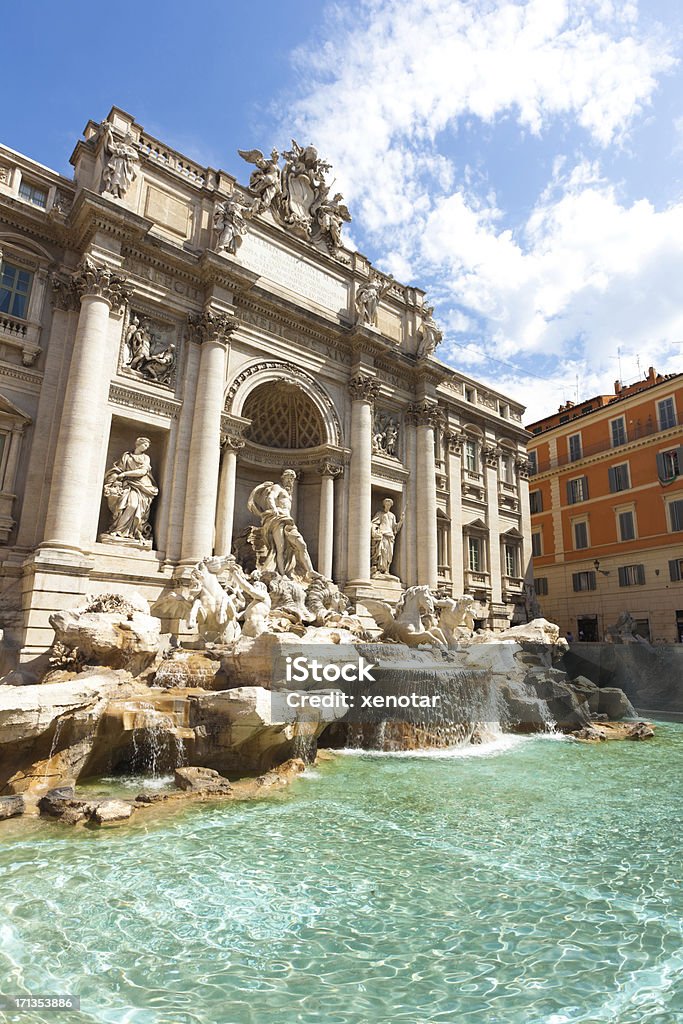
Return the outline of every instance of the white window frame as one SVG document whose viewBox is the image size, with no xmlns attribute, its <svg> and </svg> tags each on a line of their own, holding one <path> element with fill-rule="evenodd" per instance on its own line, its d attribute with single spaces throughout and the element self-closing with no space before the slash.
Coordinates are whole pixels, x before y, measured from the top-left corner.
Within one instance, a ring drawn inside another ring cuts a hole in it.
<svg viewBox="0 0 683 1024">
<path fill-rule="evenodd" d="M 674 529 L 673 524 L 673 505 L 679 503 L 683 506 L 683 492 L 678 492 L 678 493 L 669 497 L 665 498 L 667 526 L 668 532 L 680 534 L 683 530 L 683 508 L 681 510 L 681 529 Z"/>
<path fill-rule="evenodd" d="M 544 554 L 543 547 L 544 549 L 543 540 L 543 532 L 541 528 L 537 530 L 532 530 L 531 537 L 531 547 L 532 557 L 540 557 Z M 537 553 L 534 550 L 534 540 L 537 536 L 539 542 L 538 545 L 539 549 Z"/>
</svg>

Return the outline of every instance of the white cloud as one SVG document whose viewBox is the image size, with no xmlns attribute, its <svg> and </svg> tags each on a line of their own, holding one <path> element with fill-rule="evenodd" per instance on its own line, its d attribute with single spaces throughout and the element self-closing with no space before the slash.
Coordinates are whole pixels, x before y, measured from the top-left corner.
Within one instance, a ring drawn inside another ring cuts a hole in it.
<svg viewBox="0 0 683 1024">
<path fill-rule="evenodd" d="M 366 0 L 333 8 L 325 40 L 296 54 L 303 92 L 288 109 L 286 122 L 334 163 L 339 188 L 348 198 L 362 251 L 378 253 L 377 263 L 400 279 L 425 286 L 447 331 L 441 357 L 478 371 L 486 354 L 528 366 L 562 360 L 547 387 L 502 367 L 501 379 L 531 399 L 534 417 L 560 403 L 569 380 L 580 374 L 582 395 L 616 376 L 616 346 L 668 370 L 680 355 L 683 332 L 683 203 L 659 211 L 647 199 L 628 203 L 601 174 L 599 161 L 556 156 L 551 180 L 528 213 L 512 229 L 488 183 L 485 166 L 456 168 L 451 155 L 464 126 L 491 125 L 514 119 L 522 132 L 540 135 L 557 120 L 583 129 L 587 150 L 619 145 L 640 113 L 651 103 L 660 75 L 675 65 L 670 44 L 639 29 L 636 4 L 627 0 Z"/>
</svg>

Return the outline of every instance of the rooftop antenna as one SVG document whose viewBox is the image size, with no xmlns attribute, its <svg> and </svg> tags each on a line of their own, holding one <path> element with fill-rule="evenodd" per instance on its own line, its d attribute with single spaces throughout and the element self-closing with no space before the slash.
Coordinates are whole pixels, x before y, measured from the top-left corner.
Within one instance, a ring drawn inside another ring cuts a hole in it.
<svg viewBox="0 0 683 1024">
<path fill-rule="evenodd" d="M 577 405 L 579 401 L 579 377 L 577 372 L 575 379 L 575 394 L 576 396 L 575 401 Z"/>
<path fill-rule="evenodd" d="M 641 371 L 640 356 L 641 355 L 637 354 L 636 360 L 637 362 L 638 376 L 640 379 L 641 375 Z"/>
<path fill-rule="evenodd" d="M 620 385 L 623 385 L 622 369 L 621 358 L 621 347 L 619 346 L 617 350 L 618 354 L 619 376 L 619 381 Z"/>
</svg>

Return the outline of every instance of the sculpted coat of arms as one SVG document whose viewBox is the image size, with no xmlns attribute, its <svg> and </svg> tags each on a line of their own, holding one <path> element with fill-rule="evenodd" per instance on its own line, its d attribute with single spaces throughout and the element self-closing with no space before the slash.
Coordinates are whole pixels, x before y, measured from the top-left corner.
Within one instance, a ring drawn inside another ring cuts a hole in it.
<svg viewBox="0 0 683 1024">
<path fill-rule="evenodd" d="M 342 202 L 343 197 L 340 193 L 330 194 L 332 186 L 326 182 L 325 175 L 331 168 L 328 163 L 320 159 L 316 149 L 311 145 L 303 147 L 292 139 L 292 149 L 283 151 L 284 166 L 280 168 L 280 154 L 275 148 L 267 158 L 258 150 L 238 151 L 241 157 L 255 166 L 248 186 L 253 199 L 244 216 L 250 219 L 268 210 L 278 222 L 298 236 L 313 242 L 322 241 L 333 255 L 342 247 L 341 237 L 342 224 L 351 220 L 348 209 Z"/>
</svg>

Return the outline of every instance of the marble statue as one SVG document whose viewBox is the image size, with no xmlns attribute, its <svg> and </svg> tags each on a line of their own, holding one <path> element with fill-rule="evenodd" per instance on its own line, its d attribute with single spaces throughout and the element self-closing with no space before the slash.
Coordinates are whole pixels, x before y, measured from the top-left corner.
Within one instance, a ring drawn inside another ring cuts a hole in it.
<svg viewBox="0 0 683 1024">
<path fill-rule="evenodd" d="M 356 325 L 377 326 L 379 304 L 383 296 L 387 293 L 393 282 L 393 277 L 374 274 L 369 281 L 362 283 L 357 289 L 355 298 L 356 318 Z"/>
<path fill-rule="evenodd" d="M 388 456 L 392 458 L 397 458 L 398 437 L 399 433 L 397 421 L 393 417 L 381 412 L 376 412 L 373 427 L 373 454 Z"/>
<path fill-rule="evenodd" d="M 420 585 L 407 588 L 401 596 L 395 609 L 385 602 L 367 598 L 363 598 L 363 603 L 374 618 L 382 632 L 382 639 L 399 642 L 414 647 L 423 644 L 436 644 L 444 647 L 444 641 L 440 631 L 425 627 L 423 619 L 431 623 L 436 621 L 435 600 L 427 586 Z"/>
<path fill-rule="evenodd" d="M 141 321 L 139 315 L 133 314 L 124 336 L 122 361 L 125 366 L 140 375 L 158 383 L 168 384 L 172 383 L 175 368 L 176 356 L 175 344 L 169 343 L 164 348 L 159 333 L 153 335 L 148 321 Z"/>
<path fill-rule="evenodd" d="M 279 167 L 279 152 L 274 147 L 269 158 L 264 157 L 261 151 L 257 149 L 246 151 L 238 150 L 239 155 L 246 161 L 255 165 L 256 169 L 251 173 L 249 186 L 249 190 L 255 198 L 246 215 L 252 217 L 271 208 L 276 199 L 282 191 L 281 174 Z"/>
<path fill-rule="evenodd" d="M 270 158 L 264 157 L 260 150 L 237 151 L 242 158 L 256 167 L 250 176 L 249 190 L 253 197 L 252 205 L 244 214 L 249 220 L 268 209 L 278 222 L 290 231 L 305 240 L 324 244 L 330 253 L 340 258 L 342 224 L 351 220 L 348 208 L 343 204 L 341 192 L 330 197 L 331 185 L 326 182 L 325 175 L 331 169 L 329 164 L 320 158 L 314 145 L 302 146 L 292 139 L 292 149 L 283 151 L 284 166 L 279 168 L 279 151 L 273 148 Z"/>
<path fill-rule="evenodd" d="M 115 141 L 111 122 L 104 121 L 99 129 L 104 140 L 104 153 L 106 159 L 102 175 L 101 192 L 109 193 L 118 198 L 122 198 L 138 174 L 139 156 L 130 134 L 121 142 Z"/>
<path fill-rule="evenodd" d="M 416 354 L 418 359 L 425 358 L 433 354 L 436 348 L 443 338 L 443 333 L 436 322 L 433 318 L 434 307 L 429 306 L 425 306 L 423 313 L 424 318 L 422 324 L 418 330 L 418 346 Z"/>
<path fill-rule="evenodd" d="M 311 211 L 317 223 L 312 232 L 313 237 L 320 236 L 325 240 L 329 250 L 333 253 L 342 246 L 341 232 L 343 223 L 352 221 L 347 207 L 340 201 L 344 198 L 341 193 L 337 193 L 329 200 L 329 186 L 321 187 L 319 196 L 312 205 Z"/>
<path fill-rule="evenodd" d="M 471 638 L 474 632 L 475 620 L 473 611 L 477 603 L 474 598 L 465 594 L 462 598 L 456 599 L 449 597 L 435 599 L 435 605 L 439 612 L 438 621 L 438 627 L 448 647 L 456 646 L 458 642 Z"/>
<path fill-rule="evenodd" d="M 371 535 L 372 545 L 371 554 L 372 576 L 393 579 L 399 579 L 389 573 L 394 554 L 395 540 L 403 524 L 403 515 L 398 522 L 392 510 L 393 502 L 392 498 L 384 498 L 382 505 L 382 510 L 378 510 L 373 517 L 371 523 Z"/>
<path fill-rule="evenodd" d="M 280 482 L 266 481 L 253 489 L 248 500 L 249 511 L 260 518 L 262 540 L 267 549 L 265 561 L 257 567 L 267 571 L 275 571 L 283 576 L 295 576 L 305 580 L 312 580 L 318 576 L 313 567 L 306 543 L 291 514 L 293 484 L 297 474 L 292 470 L 283 470 Z"/>
<path fill-rule="evenodd" d="M 152 474 L 150 458 L 146 453 L 150 446 L 150 439 L 140 436 L 135 443 L 134 451 L 124 453 L 105 474 L 103 490 L 112 518 L 109 528 L 103 539 L 114 539 L 147 548 L 152 548 L 152 529 L 149 520 L 151 504 L 159 492 Z"/>
<path fill-rule="evenodd" d="M 214 212 L 214 227 L 218 233 L 218 239 L 215 246 L 218 252 L 225 251 L 234 255 L 242 243 L 242 239 L 247 231 L 247 224 L 241 206 L 232 196 L 217 205 Z"/>
</svg>

